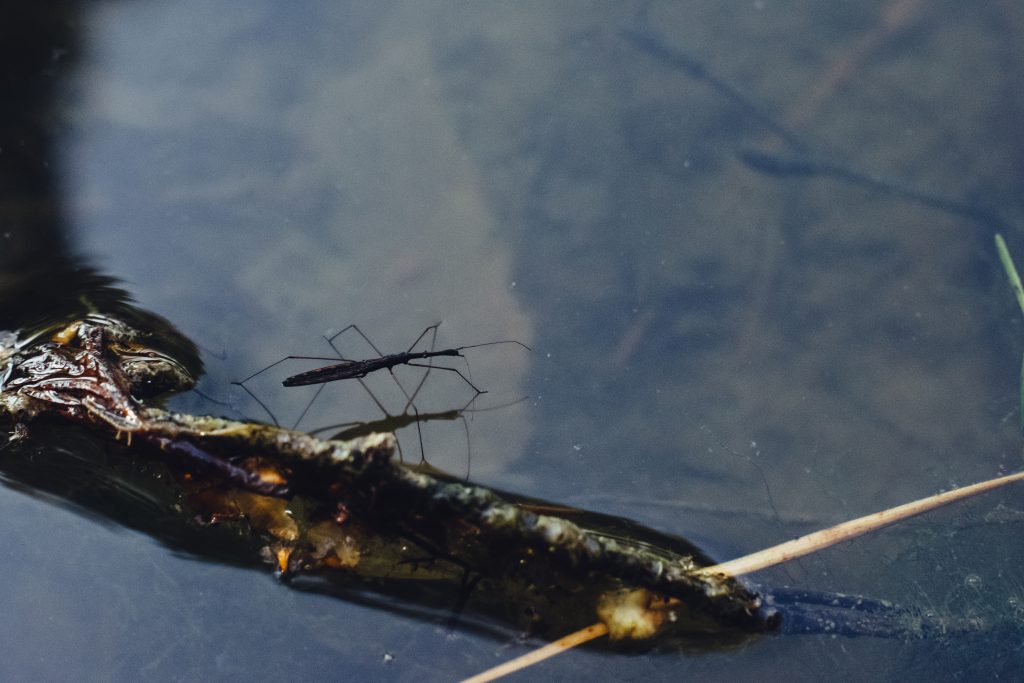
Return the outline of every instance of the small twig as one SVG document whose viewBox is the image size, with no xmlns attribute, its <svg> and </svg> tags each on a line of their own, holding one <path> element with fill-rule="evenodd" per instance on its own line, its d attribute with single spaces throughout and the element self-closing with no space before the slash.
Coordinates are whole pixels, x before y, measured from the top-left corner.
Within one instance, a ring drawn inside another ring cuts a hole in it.
<svg viewBox="0 0 1024 683">
<path fill-rule="evenodd" d="M 1024 471 L 938 494 L 856 519 L 720 564 L 695 570 L 698 575 L 720 574 L 734 576 L 750 573 L 805 555 L 854 538 L 927 511 L 1024 479 Z"/>
<path fill-rule="evenodd" d="M 462 683 L 487 683 L 535 664 L 589 641 L 607 634 L 609 630 L 604 623 L 599 622 L 563 637 L 545 646 L 476 675 L 462 681 Z"/>
<path fill-rule="evenodd" d="M 930 510 L 1019 481 L 1024 480 L 1024 471 L 938 494 L 859 518 L 723 563 L 695 570 L 692 574 L 700 576 L 721 575 L 734 577 L 767 568 L 857 537 Z M 462 683 L 482 683 L 500 678 L 607 634 L 609 628 L 602 622 L 598 622 L 538 649 L 468 679 Z"/>
</svg>

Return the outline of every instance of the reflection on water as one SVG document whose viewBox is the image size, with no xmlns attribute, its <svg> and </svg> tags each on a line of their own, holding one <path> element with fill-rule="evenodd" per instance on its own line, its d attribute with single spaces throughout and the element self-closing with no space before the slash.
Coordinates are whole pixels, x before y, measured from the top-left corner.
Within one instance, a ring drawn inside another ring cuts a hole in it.
<svg viewBox="0 0 1024 683">
<path fill-rule="evenodd" d="M 146 307 L 168 317 L 199 343 L 208 373 L 201 390 L 227 407 L 192 395 L 194 410 L 258 414 L 229 383 L 289 353 L 324 354 L 318 335 L 356 321 L 383 350 L 402 350 L 425 325 L 442 320 L 446 346 L 515 337 L 538 350 L 530 355 L 491 351 L 470 357 L 472 377 L 496 404 L 530 394 L 530 403 L 472 417 L 473 477 L 554 499 L 600 500 L 606 510 L 690 536 L 724 556 L 1022 464 L 1015 419 L 1020 331 L 987 231 L 965 218 L 827 178 L 793 180 L 758 174 L 737 159 L 737 151 L 792 152 L 765 121 L 776 121 L 819 157 L 969 204 L 977 202 L 1006 217 L 1010 248 L 1021 252 L 1021 11 L 1013 1 L 973 5 L 896 0 L 824 7 L 819 3 L 726 2 L 702 7 L 674 3 L 511 5 L 250 2 L 243 11 L 183 2 L 107 2 L 20 25 L 4 67 L 18 97 L 5 99 L 2 153 L 5 293 L 25 265 L 48 262 L 33 246 L 86 252 Z M 5 573 L 20 590 L 4 594 L 14 671 L 49 677 L 70 661 L 99 676 L 215 676 L 334 671 L 440 679 L 485 668 L 502 644 L 274 588 L 268 579 L 175 558 L 143 539 L 92 524 L 7 490 L 0 501 L 12 530 Z M 1008 490 L 763 576 L 763 581 L 891 598 L 928 610 L 1020 617 L 1020 554 L 1012 544 L 1024 500 Z M 725 654 L 600 660 L 581 654 L 546 666 L 555 674 L 598 666 L 610 675 L 749 677 L 755 672 L 815 679 L 839 670 L 849 678 L 951 677 L 987 652 L 988 675 L 1017 671 L 1019 642 L 997 633 L 960 643 L 777 638 Z M 310 420 L 375 419 L 380 414 L 359 388 L 337 388 Z M 462 472 L 466 449 L 462 430 L 431 425 L 423 434 L 432 463 Z M 622 38 L 626 28 L 697 61 L 697 71 L 672 64 Z M 462 386 L 432 377 L 434 410 L 463 404 Z M 309 396 L 285 392 L 265 386 L 275 410 L 295 417 Z M 716 79 L 762 109 L 757 116 L 714 85 Z"/>
</svg>

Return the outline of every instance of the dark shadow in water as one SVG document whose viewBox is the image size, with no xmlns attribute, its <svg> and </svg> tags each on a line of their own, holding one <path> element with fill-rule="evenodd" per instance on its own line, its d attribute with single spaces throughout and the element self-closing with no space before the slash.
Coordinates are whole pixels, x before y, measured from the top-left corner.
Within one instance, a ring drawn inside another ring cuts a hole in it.
<svg viewBox="0 0 1024 683">
<path fill-rule="evenodd" d="M 216 524 L 201 523 L 191 512 L 182 495 L 182 478 L 177 467 L 147 458 L 121 443 L 101 440 L 81 427 L 41 419 L 32 423 L 30 435 L 0 446 L 0 484 L 101 523 L 144 532 L 174 552 L 199 560 L 266 571 L 265 539 L 232 523 Z M 571 573 L 552 577 L 549 585 L 530 585 L 527 593 L 537 593 L 526 602 L 517 601 L 517 583 L 487 577 L 466 566 L 461 582 L 430 575 L 432 564 L 445 562 L 446 554 L 434 552 L 417 537 L 401 535 L 386 542 L 416 545 L 423 550 L 422 569 L 368 577 L 352 572 L 298 575 L 284 581 L 292 589 L 330 596 L 411 619 L 501 641 L 514 640 L 522 628 L 549 638 L 560 635 L 593 616 L 578 613 L 572 596 L 586 590 Z M 765 588 L 761 594 L 784 615 L 780 634 L 819 634 L 903 639 L 991 633 L 995 630 L 1020 631 L 1018 621 L 925 614 L 889 602 L 857 596 L 782 588 Z M 677 555 L 693 555 L 701 565 L 712 561 L 686 540 L 646 529 L 624 519 L 591 513 L 505 493 L 505 498 L 546 514 L 553 514 L 609 536 Z M 673 653 L 729 649 L 757 636 L 741 630 L 720 627 L 645 641 L 616 643 L 615 650 Z M 453 481 L 457 479 L 435 471 L 432 476 Z"/>
<path fill-rule="evenodd" d="M 196 346 L 161 317 L 134 307 L 130 295 L 118 286 L 116 279 L 96 271 L 74 248 L 66 220 L 56 165 L 58 140 L 63 133 L 60 122 L 61 89 L 77 64 L 84 45 L 80 30 L 83 24 L 82 3 L 59 0 L 42 3 L 21 3 L 0 22 L 0 79 L 4 94 L 0 101 L 0 328 L 8 330 L 47 331 L 90 313 L 105 312 L 146 331 L 154 331 L 153 346 L 177 359 L 197 378 L 203 370 Z"/>
<path fill-rule="evenodd" d="M 29 435 L 0 445 L 0 482 L 8 488 L 58 506 L 102 524 L 144 532 L 174 552 L 198 560 L 268 572 L 265 540 L 259 533 L 247 533 L 236 523 L 206 524 L 193 515 L 182 493 L 183 481 L 196 482 L 192 476 L 182 478 L 180 468 L 141 455 L 122 443 L 102 440 L 81 427 L 39 418 L 29 426 Z M 594 617 L 579 613 L 573 596 L 587 591 L 572 578 L 552 576 L 550 585 L 533 585 L 527 590 L 544 597 L 523 602 L 510 597 L 504 580 L 484 577 L 468 566 L 461 581 L 447 580 L 431 574 L 430 566 L 446 563 L 446 553 L 437 553 L 420 538 L 401 534 L 388 542 L 421 547 L 424 558 L 414 563 L 422 568 L 403 572 L 398 567 L 382 576 L 362 576 L 354 572 L 296 575 L 283 582 L 296 590 L 326 595 L 400 616 L 502 641 L 514 640 L 523 629 L 551 638 L 568 632 L 571 624 Z M 673 553 L 692 556 L 703 565 L 711 560 L 686 540 L 645 529 L 623 519 L 585 512 L 507 494 L 509 497 L 602 532 Z M 627 649 L 702 650 L 730 647 L 757 635 L 727 628 L 683 638 L 664 639 L 631 645 Z M 539 613 L 540 604 L 550 604 L 548 614 Z"/>
<path fill-rule="evenodd" d="M 55 179 L 55 140 L 59 131 L 55 106 L 58 92 L 68 74 L 74 67 L 81 48 L 79 3 L 56 0 L 45 3 L 19 3 L 17 9 L 8 8 L 0 25 L 0 79 L 4 94 L 0 101 L 0 236 L 2 240 L 0 267 L 5 283 L 11 271 L 27 270 L 48 262 L 65 258 L 70 251 Z"/>
</svg>

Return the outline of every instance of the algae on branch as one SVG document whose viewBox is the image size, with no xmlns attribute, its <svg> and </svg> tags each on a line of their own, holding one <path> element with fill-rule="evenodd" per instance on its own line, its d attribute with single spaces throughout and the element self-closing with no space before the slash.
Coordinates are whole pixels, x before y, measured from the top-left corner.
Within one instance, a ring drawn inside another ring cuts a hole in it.
<svg viewBox="0 0 1024 683">
<path fill-rule="evenodd" d="M 148 335 L 116 317 L 95 314 L 22 337 L 7 334 L 1 340 L 0 415 L 25 427 L 19 437 L 30 442 L 35 423 L 56 420 L 77 425 L 106 443 L 113 457 L 128 453 L 164 463 L 180 487 L 180 506 L 203 524 L 230 524 L 259 540 L 259 558 L 292 579 L 310 576 L 355 576 L 392 590 L 397 582 L 443 580 L 478 610 L 536 632 L 559 633 L 591 622 L 599 614 L 620 614 L 601 607 L 617 596 L 643 589 L 644 600 L 626 600 L 633 613 L 640 603 L 649 606 L 655 626 L 613 628 L 614 632 L 647 639 L 666 629 L 674 633 L 756 633 L 775 627 L 778 614 L 762 606 L 760 597 L 732 578 L 694 572 L 711 562 L 690 545 L 619 520 L 569 509 L 551 515 L 558 507 L 417 471 L 393 460 L 394 436 L 374 433 L 349 441 L 327 440 L 266 424 L 172 412 L 144 403 L 160 389 L 183 390 L 194 383 L 184 364 L 148 346 Z"/>
</svg>

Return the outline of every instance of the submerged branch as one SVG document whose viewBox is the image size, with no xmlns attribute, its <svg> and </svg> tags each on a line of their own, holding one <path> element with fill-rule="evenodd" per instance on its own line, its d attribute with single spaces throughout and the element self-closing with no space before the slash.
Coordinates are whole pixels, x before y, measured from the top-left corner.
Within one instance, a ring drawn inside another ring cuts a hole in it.
<svg viewBox="0 0 1024 683">
<path fill-rule="evenodd" d="M 181 366 L 162 354 L 144 355 L 146 335 L 115 319 L 94 315 L 63 327 L 22 339 L 9 335 L 0 339 L 0 415 L 15 424 L 15 442 L 30 440 L 36 425 L 55 420 L 75 424 L 106 442 L 164 464 L 181 484 L 181 504 L 204 522 L 242 522 L 263 541 L 261 554 L 286 576 L 353 574 L 391 581 L 440 577 L 492 611 L 515 615 L 514 622 L 534 632 L 589 623 L 611 596 L 644 589 L 661 616 L 658 626 L 642 637 L 661 631 L 755 633 L 771 629 L 779 622 L 775 611 L 763 608 L 760 597 L 733 579 L 694 571 L 711 562 L 694 547 L 621 520 L 589 514 L 548 505 L 408 468 L 392 459 L 395 438 L 389 434 L 372 434 L 349 441 L 327 440 L 265 424 L 177 413 L 146 405 L 132 396 L 140 382 L 182 389 L 192 382 Z M 554 601 L 550 588 L 559 585 L 566 598 Z"/>
<path fill-rule="evenodd" d="M 783 631 L 889 636 L 903 632 L 929 632 L 914 614 L 895 605 L 864 614 L 861 599 L 848 605 L 835 597 L 789 605 L 774 595 L 769 602 L 735 577 L 813 551 L 935 507 L 1023 478 L 1023 473 L 961 489 L 833 527 L 729 563 L 715 564 L 690 543 L 620 520 L 463 483 L 439 473 L 405 466 L 393 459 L 395 441 L 391 434 L 368 434 L 354 440 L 328 440 L 266 424 L 179 413 L 148 405 L 135 396 L 152 395 L 154 386 L 180 390 L 192 386 L 191 374 L 171 357 L 149 348 L 147 335 L 116 319 L 94 315 L 25 336 L 0 332 L 0 418 L 12 426 L 1 470 L 31 486 L 58 491 L 67 499 L 109 515 L 111 491 L 148 510 L 161 509 L 178 523 L 172 541 L 234 562 L 271 564 L 280 575 L 304 589 L 309 579 L 365 587 L 460 613 L 465 609 L 544 637 L 573 632 L 535 655 L 532 662 L 607 633 L 614 642 L 704 636 L 701 647 L 723 646 L 778 627 L 783 614 L 794 617 Z M 60 480 L 61 460 L 53 458 L 59 485 L 37 471 L 45 456 L 69 449 L 52 441 L 70 428 L 97 442 L 110 462 L 91 464 L 73 454 L 68 474 Z M 70 477 L 78 490 L 89 477 L 102 482 L 101 491 L 83 503 L 65 491 Z M 232 542 L 206 535 L 220 527 L 231 529 Z M 135 514 L 128 523 L 142 527 Z"/>
</svg>

